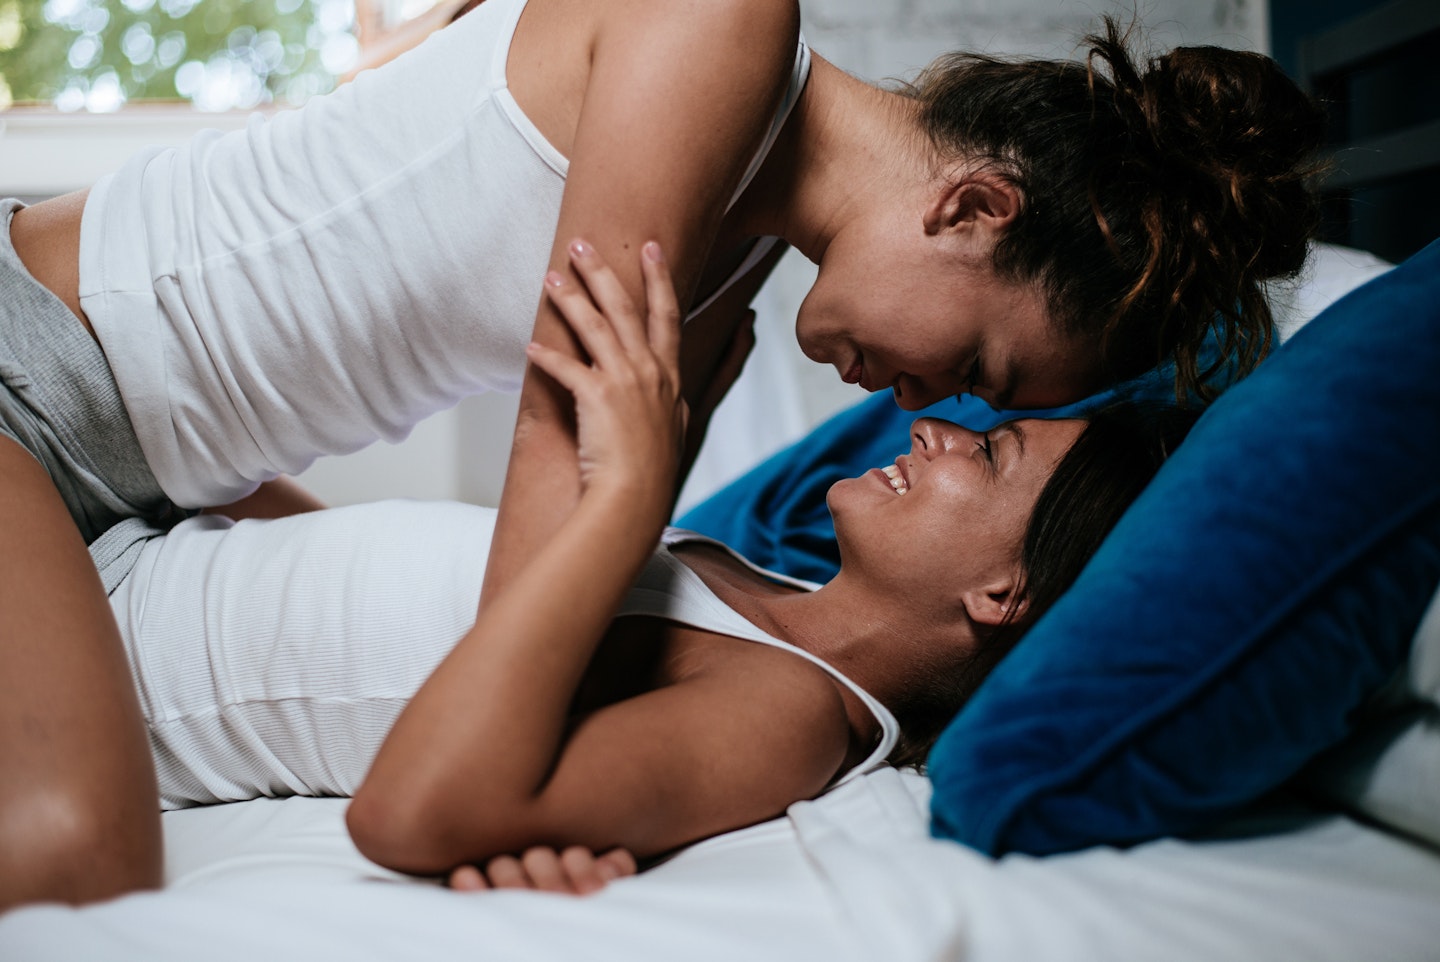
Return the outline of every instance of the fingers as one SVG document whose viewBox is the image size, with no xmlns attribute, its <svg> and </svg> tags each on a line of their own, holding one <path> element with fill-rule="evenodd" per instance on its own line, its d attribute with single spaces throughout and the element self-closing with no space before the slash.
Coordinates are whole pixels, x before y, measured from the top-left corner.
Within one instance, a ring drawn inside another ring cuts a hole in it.
<svg viewBox="0 0 1440 962">
<path fill-rule="evenodd" d="M 560 854 L 561 862 L 572 889 L 577 894 L 589 894 L 599 890 L 618 878 L 633 876 L 636 872 L 635 858 L 625 849 L 613 849 L 597 857 L 590 849 L 574 845 Z"/>
<path fill-rule="evenodd" d="M 578 394 L 583 388 L 584 381 L 590 370 L 589 366 L 575 358 L 533 340 L 527 346 L 526 350 L 529 361 L 573 394 Z"/>
<path fill-rule="evenodd" d="M 598 363 L 605 364 L 618 356 L 616 344 L 633 357 L 643 353 L 652 353 L 672 375 L 678 373 L 681 315 L 672 277 L 659 245 L 652 241 L 642 246 L 641 267 L 645 284 L 648 321 L 642 322 L 632 301 L 609 266 L 593 247 L 582 241 L 574 241 L 569 248 L 572 263 L 584 282 L 584 288 L 569 283 L 558 272 L 547 273 L 545 288 L 547 294 L 590 354 Z"/>
<path fill-rule="evenodd" d="M 557 272 L 551 271 L 545 277 L 544 290 L 595 365 L 613 369 L 617 368 L 626 356 L 626 347 L 617 335 L 616 325 L 626 323 L 615 315 L 607 316 L 585 287 L 567 279 Z M 639 324 L 632 316 L 629 323 Z"/>
<path fill-rule="evenodd" d="M 543 891 L 564 893 L 573 891 L 567 875 L 562 866 L 560 856 L 554 849 L 546 847 L 534 847 L 525 851 L 521 857 L 521 864 L 531 881 L 533 888 Z"/>
<path fill-rule="evenodd" d="M 479 869 L 472 865 L 462 865 L 451 872 L 448 881 L 449 888 L 459 891 L 480 891 L 487 890 L 491 887 L 484 874 Z"/>
<path fill-rule="evenodd" d="M 645 328 L 635 304 L 604 258 L 589 244 L 582 240 L 571 241 L 568 250 L 571 263 L 580 275 L 594 305 L 610 321 L 609 325 L 621 344 L 632 351 L 646 344 Z"/>
<path fill-rule="evenodd" d="M 496 889 L 516 889 L 533 888 L 534 886 L 520 860 L 510 855 L 502 855 L 493 858 L 486 864 L 484 874 L 490 885 Z"/>
<path fill-rule="evenodd" d="M 642 249 L 642 268 L 646 285 L 649 342 L 657 357 L 678 377 L 680 329 L 683 320 L 669 268 L 658 242 L 646 242 Z"/>
<path fill-rule="evenodd" d="M 615 848 L 603 854 L 597 861 L 602 875 L 609 881 L 616 879 L 636 875 L 638 868 L 636 860 L 632 853 L 626 849 L 620 848 Z"/>
<path fill-rule="evenodd" d="M 538 845 L 527 850 L 521 856 L 501 855 L 488 861 L 483 872 L 474 866 L 461 866 L 450 873 L 449 886 L 459 891 L 483 891 L 491 889 L 524 889 L 580 895 L 596 892 L 615 879 L 634 875 L 637 869 L 634 857 L 625 849 L 613 849 L 598 857 L 589 849 L 582 846 L 572 846 L 562 851 Z"/>
</svg>

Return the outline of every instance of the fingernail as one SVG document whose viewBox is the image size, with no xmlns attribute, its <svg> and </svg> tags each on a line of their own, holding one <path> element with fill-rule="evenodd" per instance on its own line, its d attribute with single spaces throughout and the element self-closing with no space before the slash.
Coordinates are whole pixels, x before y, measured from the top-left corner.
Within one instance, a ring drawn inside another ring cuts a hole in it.
<svg viewBox="0 0 1440 962">
<path fill-rule="evenodd" d="M 643 245 L 642 252 L 647 259 L 653 263 L 659 264 L 663 262 L 663 255 L 660 246 L 655 241 L 650 241 Z"/>
<path fill-rule="evenodd" d="M 560 287 L 564 282 L 563 276 L 557 272 L 552 270 L 546 273 L 544 278 L 544 282 L 547 286 L 554 287 Z"/>
<path fill-rule="evenodd" d="M 569 250 L 572 256 L 578 258 L 583 258 L 589 256 L 592 250 L 588 244 L 581 240 L 574 240 L 569 246 Z"/>
</svg>

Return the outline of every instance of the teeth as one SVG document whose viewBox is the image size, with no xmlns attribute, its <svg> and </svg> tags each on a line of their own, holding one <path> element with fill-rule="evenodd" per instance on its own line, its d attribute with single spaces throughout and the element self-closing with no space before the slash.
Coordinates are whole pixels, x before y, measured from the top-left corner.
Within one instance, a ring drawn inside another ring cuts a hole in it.
<svg viewBox="0 0 1440 962">
<path fill-rule="evenodd" d="M 900 472 L 898 466 L 893 463 L 882 468 L 883 473 L 887 476 L 893 489 L 900 495 L 906 494 L 908 490 L 908 484 Z"/>
</svg>

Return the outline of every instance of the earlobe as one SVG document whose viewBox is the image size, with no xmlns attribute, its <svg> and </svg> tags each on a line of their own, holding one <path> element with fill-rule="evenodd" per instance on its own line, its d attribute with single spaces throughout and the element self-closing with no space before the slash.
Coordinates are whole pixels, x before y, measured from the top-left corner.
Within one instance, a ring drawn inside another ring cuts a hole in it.
<svg viewBox="0 0 1440 962">
<path fill-rule="evenodd" d="M 1008 226 L 1020 214 L 1022 199 L 1018 187 L 1009 180 L 994 173 L 982 171 L 962 174 L 947 180 L 935 195 L 925 213 L 924 224 L 927 235 L 935 235 L 950 230 L 978 227 L 996 231 Z"/>
<path fill-rule="evenodd" d="M 1002 624 L 1017 617 L 1023 612 L 1024 606 L 1023 598 L 1016 605 L 1014 595 L 1014 581 L 1007 580 L 985 588 L 966 592 L 963 601 L 968 614 L 973 622 L 994 627 Z M 1012 606 L 1016 607 L 1015 613 L 1011 612 Z"/>
</svg>

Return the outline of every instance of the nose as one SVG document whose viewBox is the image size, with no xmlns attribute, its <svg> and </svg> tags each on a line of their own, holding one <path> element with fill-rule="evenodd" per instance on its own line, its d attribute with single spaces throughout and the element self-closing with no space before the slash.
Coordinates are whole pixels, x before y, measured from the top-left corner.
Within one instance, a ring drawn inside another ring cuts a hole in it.
<svg viewBox="0 0 1440 962">
<path fill-rule="evenodd" d="M 927 417 L 918 419 L 912 423 L 912 454 L 917 457 L 932 458 L 956 449 L 967 443 L 974 443 L 981 435 L 952 422 L 937 418 Z"/>
</svg>

